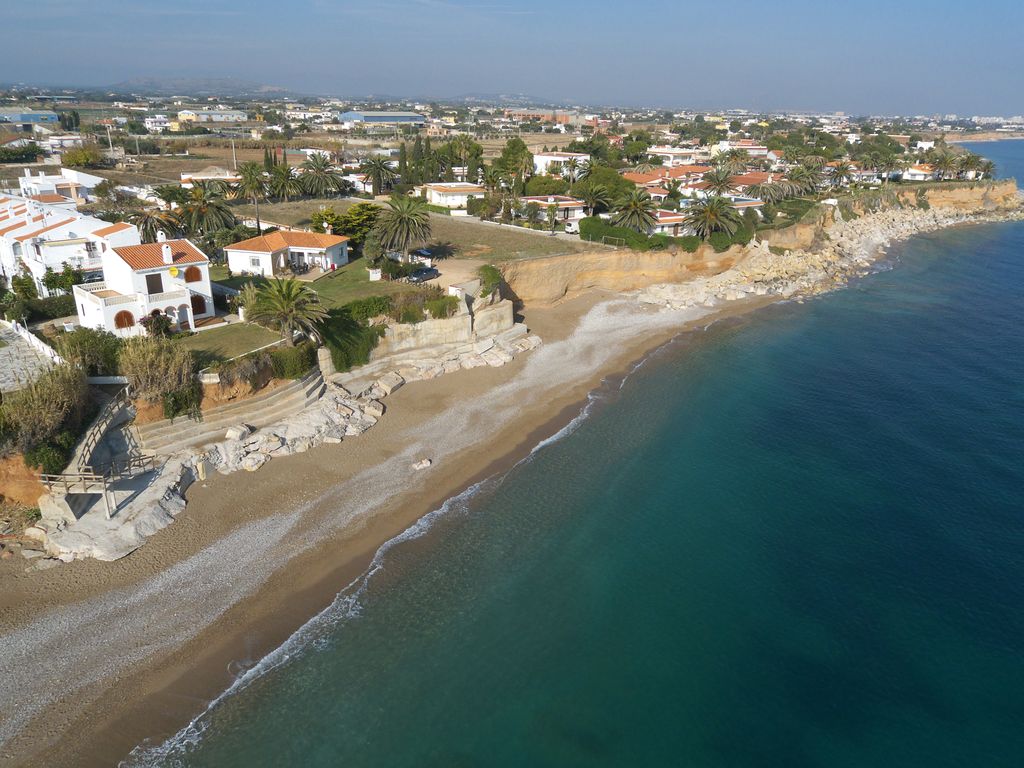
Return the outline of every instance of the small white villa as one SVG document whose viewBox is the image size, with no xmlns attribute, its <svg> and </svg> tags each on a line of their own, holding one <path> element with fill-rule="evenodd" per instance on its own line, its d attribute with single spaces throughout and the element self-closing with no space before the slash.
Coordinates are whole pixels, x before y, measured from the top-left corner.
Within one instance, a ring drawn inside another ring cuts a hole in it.
<svg viewBox="0 0 1024 768">
<path fill-rule="evenodd" d="M 329 272 L 348 263 L 348 237 L 324 233 L 297 231 L 278 231 L 239 242 L 225 248 L 228 266 L 233 273 L 245 273 L 267 277 L 311 269 L 323 272 Z"/>
<path fill-rule="evenodd" d="M 576 160 L 580 165 L 590 162 L 590 155 L 585 153 L 563 152 L 553 151 L 538 153 L 533 155 L 534 167 L 535 174 L 539 175 L 548 174 L 560 174 L 563 166 L 570 160 Z"/>
<path fill-rule="evenodd" d="M 179 329 L 193 329 L 201 321 L 215 316 L 208 257 L 187 239 L 167 240 L 161 232 L 157 242 L 112 248 L 102 253 L 103 281 L 75 285 L 73 291 L 80 323 L 85 327 L 105 329 L 120 336 L 142 335 L 145 331 L 139 322 L 148 315 L 167 315 Z"/>
<path fill-rule="evenodd" d="M 454 209 L 467 207 L 469 198 L 483 198 L 486 194 L 486 190 L 481 186 L 467 182 L 449 182 L 443 183 L 426 184 L 423 188 L 428 203 Z"/>
<path fill-rule="evenodd" d="M 534 203 L 540 206 L 542 213 L 546 216 L 548 207 L 552 205 L 558 206 L 558 219 L 563 221 L 572 219 L 583 218 L 585 214 L 585 203 L 572 197 L 563 195 L 548 195 L 546 196 L 525 196 L 518 199 L 522 206 Z"/>
</svg>

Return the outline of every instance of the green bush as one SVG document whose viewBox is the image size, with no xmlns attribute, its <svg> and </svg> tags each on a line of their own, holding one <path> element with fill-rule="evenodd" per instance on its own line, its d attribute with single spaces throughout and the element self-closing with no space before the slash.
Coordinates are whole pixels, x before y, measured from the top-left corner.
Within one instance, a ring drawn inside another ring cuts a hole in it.
<svg viewBox="0 0 1024 768">
<path fill-rule="evenodd" d="M 624 243 L 627 247 L 640 251 L 646 251 L 656 248 L 664 247 L 664 241 L 652 238 L 624 227 L 615 227 L 598 217 L 588 217 L 581 220 L 579 226 L 581 239 L 596 242 L 604 242 L 609 241 L 616 244 Z"/>
<path fill-rule="evenodd" d="M 420 267 L 418 264 L 404 264 L 387 258 L 382 261 L 381 266 L 382 274 L 391 279 L 399 279 L 407 277 Z"/>
<path fill-rule="evenodd" d="M 321 325 L 321 332 L 325 344 L 331 352 L 333 364 L 338 371 L 346 371 L 369 362 L 370 354 L 386 331 L 384 326 L 367 327 L 364 321 L 355 319 L 349 309 L 349 304 L 339 308 L 330 310 L 327 320 Z"/>
<path fill-rule="evenodd" d="M 709 237 L 708 240 L 714 249 L 716 253 L 726 251 L 732 244 L 732 239 L 728 233 L 720 231 L 712 233 Z"/>
<path fill-rule="evenodd" d="M 186 416 L 194 421 L 202 421 L 201 407 L 202 389 L 198 382 L 192 382 L 179 389 L 166 393 L 162 396 L 163 416 L 170 420 L 182 415 Z"/>
<path fill-rule="evenodd" d="M 697 235 L 691 235 L 673 239 L 677 246 L 681 249 L 687 252 L 692 253 L 696 252 L 702 241 Z"/>
<path fill-rule="evenodd" d="M 351 302 L 345 305 L 352 317 L 359 322 L 364 323 L 374 317 L 386 314 L 392 309 L 392 301 L 390 297 L 386 296 L 372 296 Z"/>
<path fill-rule="evenodd" d="M 446 215 L 451 215 L 451 209 L 443 206 L 432 204 L 426 204 L 425 206 L 428 211 L 435 213 Z"/>
<path fill-rule="evenodd" d="M 74 298 L 71 294 L 44 298 L 30 298 L 27 302 L 30 320 L 35 321 L 49 320 L 78 314 Z"/>
<path fill-rule="evenodd" d="M 24 274 L 11 277 L 11 290 L 21 298 L 26 299 L 34 299 L 38 298 L 38 291 L 34 280 L 30 275 Z"/>
<path fill-rule="evenodd" d="M 277 347 L 269 353 L 274 377 L 281 379 L 300 379 L 305 376 L 316 363 L 316 347 L 311 343 L 306 342 L 293 347 Z"/>
<path fill-rule="evenodd" d="M 118 361 L 122 340 L 110 332 L 86 327 L 77 327 L 74 331 L 62 334 L 56 338 L 57 349 L 62 358 L 83 368 L 89 376 L 117 375 L 118 371 Z"/>
<path fill-rule="evenodd" d="M 44 442 L 24 452 L 24 462 L 27 467 L 38 469 L 42 474 L 60 474 L 68 463 L 68 455 L 61 448 L 50 442 Z"/>
<path fill-rule="evenodd" d="M 478 268 L 477 275 L 481 282 L 481 297 L 486 297 L 499 290 L 503 280 L 502 274 L 494 265 L 485 265 Z"/>
<path fill-rule="evenodd" d="M 424 318 L 423 309 L 422 305 L 419 305 L 410 303 L 403 306 L 398 310 L 396 321 L 401 324 L 415 324 L 421 322 Z"/>
<path fill-rule="evenodd" d="M 458 309 L 460 298 L 451 295 L 429 300 L 424 303 L 424 307 L 433 319 L 444 319 L 452 317 Z"/>
</svg>

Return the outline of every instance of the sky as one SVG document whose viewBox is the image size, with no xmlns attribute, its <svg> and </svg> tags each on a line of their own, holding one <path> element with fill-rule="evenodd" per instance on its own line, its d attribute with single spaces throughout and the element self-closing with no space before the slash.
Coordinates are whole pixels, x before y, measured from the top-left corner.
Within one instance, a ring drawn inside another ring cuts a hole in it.
<svg viewBox="0 0 1024 768">
<path fill-rule="evenodd" d="M 450 98 L 472 93 L 518 93 L 570 104 L 845 111 L 850 114 L 906 114 L 1015 115 L 1024 113 L 1024 2 L 1020 0 L 855 0 L 851 2 L 790 0 L 643 0 L 520 0 L 160 0 L 34 0 L 5 7 L 0 25 L 0 82 L 101 87 L 135 78 L 230 77 L 289 88 L 300 93 L 348 96 L 379 94 L 418 98 Z"/>
</svg>

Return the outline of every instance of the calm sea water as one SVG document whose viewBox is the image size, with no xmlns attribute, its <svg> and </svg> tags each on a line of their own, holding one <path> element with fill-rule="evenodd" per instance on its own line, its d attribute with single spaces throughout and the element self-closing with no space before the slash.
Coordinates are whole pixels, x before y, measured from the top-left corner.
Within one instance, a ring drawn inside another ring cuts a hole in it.
<svg viewBox="0 0 1024 768">
<path fill-rule="evenodd" d="M 921 236 L 893 250 L 893 267 L 834 294 L 800 305 L 777 306 L 680 341 L 658 353 L 624 382 L 606 386 L 577 430 L 434 518 L 428 534 L 392 546 L 362 592 L 310 625 L 279 665 L 216 705 L 193 734 L 155 760 L 160 765 L 209 766 L 922 766 L 1020 766 L 1024 754 L 1024 224 L 998 224 Z M 1024 178 L 1024 141 L 978 146 L 1008 173 Z"/>
</svg>

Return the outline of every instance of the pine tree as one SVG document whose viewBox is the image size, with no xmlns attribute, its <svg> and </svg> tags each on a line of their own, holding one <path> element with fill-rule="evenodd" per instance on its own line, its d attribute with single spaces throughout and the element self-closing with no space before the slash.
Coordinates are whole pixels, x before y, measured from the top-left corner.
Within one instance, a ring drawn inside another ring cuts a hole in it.
<svg viewBox="0 0 1024 768">
<path fill-rule="evenodd" d="M 398 173 L 403 183 L 407 183 L 408 175 L 408 156 L 406 142 L 403 141 L 400 146 L 399 150 L 398 167 Z"/>
</svg>

